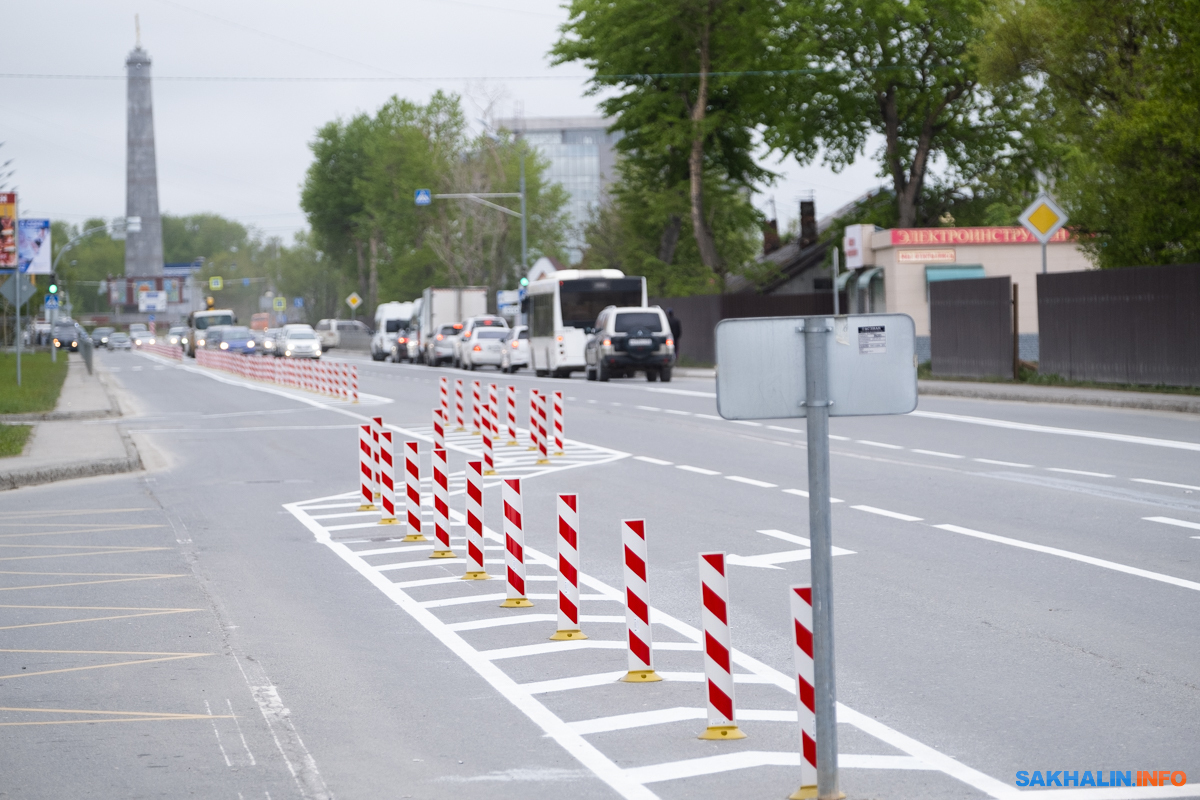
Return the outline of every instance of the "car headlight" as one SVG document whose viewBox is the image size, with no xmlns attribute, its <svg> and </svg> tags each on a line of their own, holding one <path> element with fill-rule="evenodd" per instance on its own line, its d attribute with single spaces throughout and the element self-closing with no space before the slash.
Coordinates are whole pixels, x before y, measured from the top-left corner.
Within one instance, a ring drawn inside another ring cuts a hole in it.
<svg viewBox="0 0 1200 800">
<path fill-rule="evenodd" d="M 290 357 L 291 355 L 291 351 L 289 350 L 285 350 L 285 356 Z"/>
<path fill-rule="evenodd" d="M 181 339 L 181 343 L 183 344 L 187 344 L 188 343 L 188 339 L 186 337 L 182 337 Z"/>
<path fill-rule="evenodd" d="M 75 341 L 74 340 L 71 344 L 72 347 L 76 347 L 77 346 L 77 342 Z"/>
<path fill-rule="evenodd" d="M 321 349 L 318 345 L 313 352 L 317 355 L 320 355 L 322 351 L 321 350 Z"/>
<path fill-rule="evenodd" d="M 220 345 L 220 349 L 223 350 L 228 350 L 229 346 L 227 342 L 222 342 Z"/>
<path fill-rule="evenodd" d="M 252 341 L 248 342 L 247 343 L 247 347 L 252 349 L 255 347 L 255 343 Z"/>
<path fill-rule="evenodd" d="M 154 345 L 156 342 L 157 341 L 153 338 L 152 337 L 149 341 L 150 346 L 151 345 Z"/>
<path fill-rule="evenodd" d="M 198 340 L 197 339 L 196 345 L 202 347 L 206 344 L 206 340 L 202 339 Z"/>
<path fill-rule="evenodd" d="M 142 343 L 140 339 L 135 339 L 134 342 L 136 345 L 140 346 Z"/>
</svg>

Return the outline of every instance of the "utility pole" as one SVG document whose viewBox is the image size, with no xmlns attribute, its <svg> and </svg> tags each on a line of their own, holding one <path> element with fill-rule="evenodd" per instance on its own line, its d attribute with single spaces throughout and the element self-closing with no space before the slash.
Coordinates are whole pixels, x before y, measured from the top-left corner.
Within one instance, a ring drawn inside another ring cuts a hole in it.
<svg viewBox="0 0 1200 800">
<path fill-rule="evenodd" d="M 522 269 L 523 275 L 528 273 L 527 252 L 527 224 L 526 201 L 525 158 L 525 153 L 524 142 L 522 142 L 522 149 L 520 163 L 520 182 L 519 186 L 520 196 L 521 240 L 521 253 Z"/>
</svg>

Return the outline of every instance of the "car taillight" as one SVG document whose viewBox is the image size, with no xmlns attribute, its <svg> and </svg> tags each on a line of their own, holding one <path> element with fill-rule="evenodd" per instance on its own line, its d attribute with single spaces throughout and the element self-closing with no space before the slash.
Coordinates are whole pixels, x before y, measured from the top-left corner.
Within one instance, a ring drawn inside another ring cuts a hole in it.
<svg viewBox="0 0 1200 800">
<path fill-rule="evenodd" d="M 668 337 L 666 340 L 666 345 L 674 347 L 674 343 L 673 338 Z"/>
<path fill-rule="evenodd" d="M 406 344 L 408 340 L 407 339 L 406 337 L 401 337 L 397 340 L 399 344 Z"/>
<path fill-rule="evenodd" d="M 481 352 L 481 348 L 482 349 L 480 345 L 476 345 L 472 348 L 474 352 Z"/>
<path fill-rule="evenodd" d="M 557 337 L 557 341 L 562 342 L 564 339 L 565 338 L 561 335 L 560 335 L 558 336 Z"/>
<path fill-rule="evenodd" d="M 443 336 L 442 334 L 438 334 L 436 337 L 437 342 L 438 341 L 442 341 L 444 337 Z"/>
<path fill-rule="evenodd" d="M 612 342 L 611 343 L 611 339 L 604 339 L 602 343 L 603 346 L 611 346 Z"/>
<path fill-rule="evenodd" d="M 512 349 L 518 349 L 518 341 L 514 340 L 511 344 Z"/>
</svg>

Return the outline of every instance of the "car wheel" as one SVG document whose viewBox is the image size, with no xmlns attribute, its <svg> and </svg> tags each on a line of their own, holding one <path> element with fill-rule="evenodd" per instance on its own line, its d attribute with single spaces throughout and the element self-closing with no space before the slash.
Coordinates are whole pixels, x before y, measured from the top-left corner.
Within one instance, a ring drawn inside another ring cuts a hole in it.
<svg viewBox="0 0 1200 800">
<path fill-rule="evenodd" d="M 656 382 L 659 376 L 657 370 L 652 368 L 648 368 L 645 370 L 646 380 L 649 382 Z"/>
<path fill-rule="evenodd" d="M 670 382 L 672 378 L 673 367 L 668 366 L 660 368 L 660 379 L 664 382 Z"/>
<path fill-rule="evenodd" d="M 610 379 L 610 374 L 608 369 L 604 363 L 600 362 L 597 367 L 597 379 L 601 382 L 608 382 Z"/>
</svg>

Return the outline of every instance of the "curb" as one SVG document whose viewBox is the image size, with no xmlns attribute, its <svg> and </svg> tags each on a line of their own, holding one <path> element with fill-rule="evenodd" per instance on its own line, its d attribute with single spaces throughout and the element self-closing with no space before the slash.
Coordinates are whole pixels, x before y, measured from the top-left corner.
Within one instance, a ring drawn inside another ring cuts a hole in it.
<svg viewBox="0 0 1200 800">
<path fill-rule="evenodd" d="M 108 411 L 90 411 L 84 412 L 54 411 L 39 413 L 17 414 L 10 414 L 0 415 L 0 423 L 21 423 L 55 421 L 91 420 L 111 418 L 121 416 L 120 412 L 110 407 Z"/>
<path fill-rule="evenodd" d="M 1200 396 L 1146 394 L 1113 390 L 1078 388 L 1055 389 L 921 380 L 918 384 L 919 394 L 925 396 L 940 396 L 995 400 L 1149 410 L 1200 414 Z"/>
</svg>

